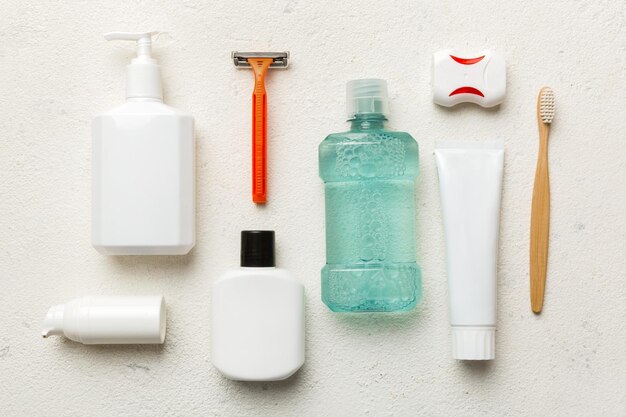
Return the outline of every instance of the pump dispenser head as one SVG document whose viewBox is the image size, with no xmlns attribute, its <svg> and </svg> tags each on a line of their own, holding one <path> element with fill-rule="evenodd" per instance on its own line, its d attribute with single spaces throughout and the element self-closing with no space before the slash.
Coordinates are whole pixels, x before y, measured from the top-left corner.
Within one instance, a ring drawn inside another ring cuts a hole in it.
<svg viewBox="0 0 626 417">
<path fill-rule="evenodd" d="M 63 335 L 63 327 L 64 305 L 55 305 L 49 309 L 44 321 L 44 325 L 42 331 L 42 336 L 46 338 L 52 335 Z"/>
<path fill-rule="evenodd" d="M 107 41 L 118 40 L 136 41 L 137 45 L 137 55 L 127 67 L 126 94 L 126 99 L 151 99 L 162 100 L 162 89 L 160 72 L 160 68 L 155 59 L 151 58 L 151 53 L 152 37 L 159 34 L 161 32 L 111 32 L 105 34 L 104 37 Z"/>
<path fill-rule="evenodd" d="M 347 112 L 348 120 L 354 120 L 357 115 L 380 114 L 386 118 L 389 113 L 387 81 L 381 79 L 358 79 L 347 82 Z"/>
</svg>

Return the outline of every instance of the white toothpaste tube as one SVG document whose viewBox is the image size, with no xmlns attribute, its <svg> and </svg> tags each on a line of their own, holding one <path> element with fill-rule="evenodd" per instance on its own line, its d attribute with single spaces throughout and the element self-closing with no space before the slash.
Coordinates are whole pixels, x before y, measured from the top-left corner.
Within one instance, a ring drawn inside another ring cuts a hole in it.
<svg viewBox="0 0 626 417">
<path fill-rule="evenodd" d="M 449 303 L 449 314 L 452 327 L 453 357 L 460 360 L 495 360 L 496 301 L 498 236 L 504 157 L 504 142 L 439 141 L 436 147 L 435 154 L 438 171 L 446 242 Z"/>
</svg>

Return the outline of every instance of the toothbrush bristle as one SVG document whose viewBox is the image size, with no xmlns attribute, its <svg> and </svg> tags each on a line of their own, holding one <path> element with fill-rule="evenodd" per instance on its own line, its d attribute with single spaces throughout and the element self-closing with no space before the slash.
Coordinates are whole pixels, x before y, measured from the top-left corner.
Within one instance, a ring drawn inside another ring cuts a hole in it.
<svg viewBox="0 0 626 417">
<path fill-rule="evenodd" d="M 540 96 L 540 115 L 543 122 L 549 125 L 553 120 L 555 112 L 555 97 L 554 93 L 552 89 L 548 87 L 544 87 L 541 91 Z"/>
</svg>

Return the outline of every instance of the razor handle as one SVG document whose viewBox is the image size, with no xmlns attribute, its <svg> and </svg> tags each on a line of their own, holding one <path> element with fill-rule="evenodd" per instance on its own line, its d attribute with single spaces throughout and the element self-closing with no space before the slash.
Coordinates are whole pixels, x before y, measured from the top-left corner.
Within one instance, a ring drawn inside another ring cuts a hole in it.
<svg viewBox="0 0 626 417">
<path fill-rule="evenodd" d="M 252 98 L 252 198 L 254 203 L 263 204 L 267 202 L 267 97 L 264 80 L 267 70 L 272 62 L 272 58 L 249 58 L 248 61 L 254 71 L 255 83 Z"/>
</svg>

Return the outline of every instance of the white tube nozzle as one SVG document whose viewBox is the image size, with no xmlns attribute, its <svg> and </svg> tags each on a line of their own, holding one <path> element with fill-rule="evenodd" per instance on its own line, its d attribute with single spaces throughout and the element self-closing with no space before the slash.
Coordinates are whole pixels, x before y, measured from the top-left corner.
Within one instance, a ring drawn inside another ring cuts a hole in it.
<svg viewBox="0 0 626 417">
<path fill-rule="evenodd" d="M 50 308 L 44 320 L 42 332 L 42 336 L 45 338 L 52 335 L 63 335 L 63 320 L 65 305 L 57 305 Z"/>
</svg>

